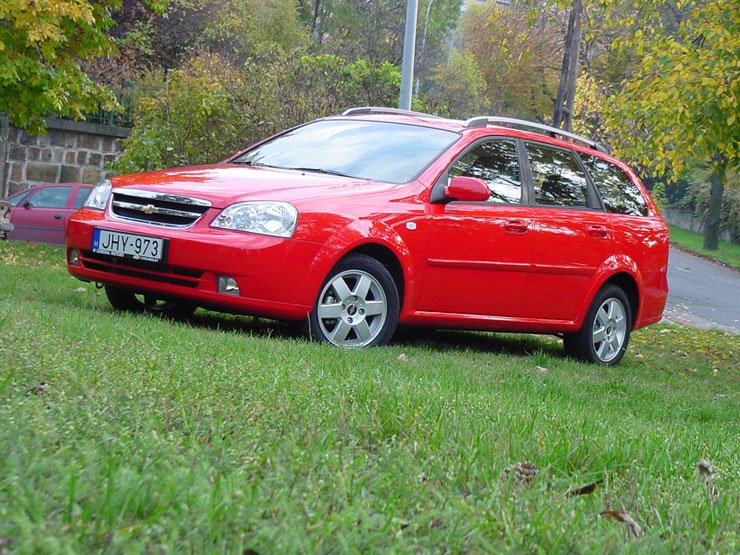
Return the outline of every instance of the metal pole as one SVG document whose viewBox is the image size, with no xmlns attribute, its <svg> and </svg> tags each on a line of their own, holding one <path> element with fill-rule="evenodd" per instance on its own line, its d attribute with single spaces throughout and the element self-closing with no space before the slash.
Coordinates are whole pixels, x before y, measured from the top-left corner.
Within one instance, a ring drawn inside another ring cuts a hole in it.
<svg viewBox="0 0 740 555">
<path fill-rule="evenodd" d="M 416 23 L 418 7 L 418 0 L 407 0 L 407 7 L 402 68 L 401 86 L 399 102 L 399 108 L 407 110 L 411 109 L 412 86 L 413 82 L 416 27 Z"/>
</svg>

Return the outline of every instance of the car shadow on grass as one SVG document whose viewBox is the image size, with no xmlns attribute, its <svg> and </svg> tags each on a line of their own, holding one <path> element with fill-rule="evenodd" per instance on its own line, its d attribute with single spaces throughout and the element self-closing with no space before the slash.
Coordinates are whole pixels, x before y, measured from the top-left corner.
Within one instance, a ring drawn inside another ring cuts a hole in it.
<svg viewBox="0 0 740 555">
<path fill-rule="evenodd" d="M 535 354 L 558 357 L 564 357 L 561 342 L 553 336 L 545 336 L 526 334 L 508 334 L 488 332 L 432 329 L 434 328 L 398 327 L 390 346 L 418 348 L 440 352 L 465 351 L 508 355 L 525 357 Z M 239 333 L 256 337 L 303 341 L 309 341 L 306 325 L 299 323 L 289 324 L 265 318 L 232 315 L 201 310 L 190 318 L 178 320 L 198 328 Z"/>
<path fill-rule="evenodd" d="M 530 356 L 534 354 L 544 354 L 550 356 L 564 356 L 561 342 L 553 336 L 522 334 L 509 334 L 489 332 L 414 328 L 400 328 L 394 337 L 393 344 L 398 345 L 405 345 L 439 351 L 445 351 L 460 350 L 519 356 Z"/>
</svg>

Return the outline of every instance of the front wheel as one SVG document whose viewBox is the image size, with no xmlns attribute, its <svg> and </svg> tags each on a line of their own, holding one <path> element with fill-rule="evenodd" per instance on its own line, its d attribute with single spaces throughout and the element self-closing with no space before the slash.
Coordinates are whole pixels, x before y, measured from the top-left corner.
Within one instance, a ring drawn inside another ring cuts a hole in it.
<svg viewBox="0 0 740 555">
<path fill-rule="evenodd" d="M 399 313 L 399 296 L 395 282 L 386 267 L 376 260 L 365 255 L 355 254 L 347 257 L 339 262 L 334 268 L 323 284 L 310 315 L 310 331 L 313 339 L 320 342 L 328 342 L 341 347 L 358 348 L 385 344 L 390 340 L 395 330 Z"/>
<path fill-rule="evenodd" d="M 138 294 L 131 290 L 120 287 L 106 285 L 105 288 L 106 295 L 113 308 L 117 310 L 138 313 L 146 312 L 156 314 L 177 318 L 187 318 L 193 315 L 196 308 L 195 305 L 182 301 L 177 301 L 159 298 L 148 294 Z"/>
<path fill-rule="evenodd" d="M 564 347 L 567 354 L 593 363 L 607 365 L 616 365 L 621 360 L 625 353 L 628 345 L 632 323 L 631 309 L 627 297 L 622 289 L 612 284 L 607 284 L 598 292 L 588 310 L 581 329 L 573 334 L 566 334 L 564 338 Z"/>
</svg>

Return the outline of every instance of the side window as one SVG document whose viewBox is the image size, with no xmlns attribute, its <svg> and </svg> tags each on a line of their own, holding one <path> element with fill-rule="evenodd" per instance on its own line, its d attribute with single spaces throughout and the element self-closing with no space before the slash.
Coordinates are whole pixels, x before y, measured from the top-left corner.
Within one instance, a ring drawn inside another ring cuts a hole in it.
<svg viewBox="0 0 740 555">
<path fill-rule="evenodd" d="M 8 200 L 13 207 L 14 207 L 19 205 L 21 200 L 27 195 L 28 191 L 24 189 L 24 191 L 19 192 L 12 195 L 8 198 Z"/>
<path fill-rule="evenodd" d="M 607 211 L 609 212 L 633 215 L 647 215 L 647 205 L 638 187 L 623 170 L 611 163 L 593 156 L 581 154 L 582 159 L 589 172 Z"/>
<path fill-rule="evenodd" d="M 493 140 L 478 145 L 462 156 L 450 169 L 449 173 L 450 177 L 466 176 L 479 178 L 487 182 L 491 194 L 488 202 L 505 203 L 522 203 L 522 187 L 516 142 L 504 140 Z"/>
<path fill-rule="evenodd" d="M 90 193 L 91 189 L 86 187 L 80 187 L 77 191 L 73 208 L 78 210 L 82 206 L 87 199 Z"/>
<path fill-rule="evenodd" d="M 32 207 L 37 208 L 65 208 L 71 189 L 71 187 L 47 187 L 40 190 L 29 199 Z"/>
<path fill-rule="evenodd" d="M 534 203 L 542 205 L 584 207 L 588 205 L 586 178 L 573 154 L 567 151 L 530 143 L 526 146 L 532 174 L 534 191 Z"/>
</svg>

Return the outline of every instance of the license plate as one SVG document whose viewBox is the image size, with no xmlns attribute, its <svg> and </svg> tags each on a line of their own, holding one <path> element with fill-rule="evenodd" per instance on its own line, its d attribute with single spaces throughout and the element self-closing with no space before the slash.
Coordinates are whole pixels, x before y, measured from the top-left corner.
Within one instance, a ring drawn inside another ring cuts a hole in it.
<svg viewBox="0 0 740 555">
<path fill-rule="evenodd" d="M 94 229 L 91 250 L 96 253 L 136 259 L 153 262 L 161 262 L 164 258 L 166 244 L 165 239 L 161 238 L 118 232 L 97 228 Z"/>
</svg>

